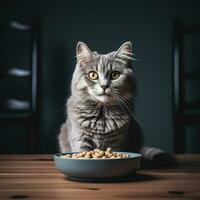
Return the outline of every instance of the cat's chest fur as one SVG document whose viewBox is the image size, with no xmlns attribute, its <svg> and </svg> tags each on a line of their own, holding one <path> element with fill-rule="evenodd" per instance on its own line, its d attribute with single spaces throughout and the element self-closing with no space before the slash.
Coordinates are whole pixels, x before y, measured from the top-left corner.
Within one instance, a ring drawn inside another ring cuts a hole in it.
<svg viewBox="0 0 200 200">
<path fill-rule="evenodd" d="M 76 105 L 75 108 L 75 112 L 78 114 L 76 115 L 77 121 L 77 125 L 87 132 L 87 134 L 96 135 L 109 135 L 114 134 L 122 129 L 129 123 L 129 119 L 130 117 L 128 113 L 123 110 L 120 106 L 97 105 L 94 103 L 88 106 L 86 105 Z"/>
<path fill-rule="evenodd" d="M 81 135 L 81 139 L 83 142 L 83 148 L 86 150 L 89 144 L 89 149 L 96 148 L 104 149 L 109 146 L 112 146 L 112 148 L 117 149 L 121 148 L 124 144 L 124 140 L 125 132 L 127 132 L 127 128 L 129 123 L 129 117 L 126 113 L 122 113 L 122 111 L 117 107 L 106 107 L 102 105 L 103 106 L 97 106 L 96 108 L 84 109 L 77 108 L 78 117 L 77 118 L 77 124 L 80 128 L 82 132 Z"/>
</svg>

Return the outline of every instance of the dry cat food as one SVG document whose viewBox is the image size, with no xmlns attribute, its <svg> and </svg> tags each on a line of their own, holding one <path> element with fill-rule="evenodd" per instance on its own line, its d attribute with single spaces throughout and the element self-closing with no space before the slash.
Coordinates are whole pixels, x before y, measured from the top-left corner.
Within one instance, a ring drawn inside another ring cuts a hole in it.
<svg viewBox="0 0 200 200">
<path fill-rule="evenodd" d="M 130 157 L 129 154 L 113 152 L 112 151 L 111 147 L 109 147 L 104 151 L 99 149 L 95 149 L 92 151 L 86 151 L 78 153 L 68 154 L 62 155 L 63 158 L 77 158 L 77 159 L 81 158 L 85 158 L 88 159 L 86 158 L 102 159 L 111 159 L 128 158 Z"/>
</svg>

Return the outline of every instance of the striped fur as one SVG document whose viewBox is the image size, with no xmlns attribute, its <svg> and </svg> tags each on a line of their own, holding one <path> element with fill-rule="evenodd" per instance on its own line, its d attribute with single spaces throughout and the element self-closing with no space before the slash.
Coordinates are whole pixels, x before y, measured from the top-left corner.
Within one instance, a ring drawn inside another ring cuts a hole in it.
<svg viewBox="0 0 200 200">
<path fill-rule="evenodd" d="M 70 151 L 79 151 L 97 148 L 105 149 L 106 147 L 110 146 L 114 149 L 128 149 L 130 148 L 127 141 L 129 137 L 130 131 L 132 124 L 137 123 L 133 115 L 134 103 L 133 99 L 135 92 L 135 80 L 132 68 L 130 66 L 130 60 L 132 60 L 132 47 L 130 41 L 122 45 L 117 51 L 102 55 L 95 52 L 91 52 L 89 48 L 83 43 L 79 43 L 77 46 L 77 64 L 73 75 L 71 87 L 71 95 L 67 102 L 67 120 L 62 126 L 59 136 L 59 143 L 61 152 Z M 88 78 L 88 71 L 93 71 L 97 72 L 99 77 L 98 81 L 93 81 Z M 116 80 L 110 80 L 110 74 L 113 71 L 118 71 L 121 77 Z M 101 87 L 102 84 L 107 85 L 107 89 L 104 91 L 107 95 L 102 95 L 103 90 Z M 136 151 L 140 145 L 136 144 L 131 147 L 133 151 Z M 138 129 L 139 133 L 134 135 L 142 135 L 141 130 Z"/>
<path fill-rule="evenodd" d="M 90 150 L 96 148 L 104 149 L 109 146 L 116 150 L 127 150 L 135 152 L 141 151 L 143 139 L 142 132 L 139 124 L 134 115 L 134 98 L 136 90 L 136 85 L 133 70 L 130 66 L 130 61 L 133 60 L 132 47 L 130 42 L 124 43 L 117 51 L 102 55 L 91 51 L 84 43 L 79 42 L 77 46 L 77 64 L 73 76 L 71 86 L 71 95 L 67 102 L 67 117 L 66 122 L 62 125 L 60 134 L 59 135 L 59 144 L 61 152 L 78 151 Z M 90 71 L 94 71 L 98 73 L 98 80 L 92 80 L 88 78 L 88 74 Z M 120 77 L 116 80 L 111 80 L 110 75 L 114 71 L 120 72 Z M 143 148 L 142 152 L 151 158 L 150 150 L 148 154 L 148 149 Z M 102 85 L 106 86 L 106 89 L 103 89 Z"/>
</svg>

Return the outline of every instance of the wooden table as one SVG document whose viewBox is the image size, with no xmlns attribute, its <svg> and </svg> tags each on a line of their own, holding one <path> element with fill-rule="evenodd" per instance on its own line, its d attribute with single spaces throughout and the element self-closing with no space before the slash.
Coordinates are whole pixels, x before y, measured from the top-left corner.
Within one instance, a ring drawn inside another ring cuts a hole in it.
<svg viewBox="0 0 200 200">
<path fill-rule="evenodd" d="M 182 155 L 177 156 L 180 166 L 173 169 L 168 169 L 142 170 L 138 171 L 137 176 L 127 182 L 95 183 L 91 183 L 75 182 L 68 180 L 65 176 L 58 172 L 53 163 L 52 155 L 0 155 L 0 199 L 67 199 L 74 200 L 79 199 L 84 200 L 107 199 L 111 200 L 116 199 L 185 199 L 200 199 L 200 155 Z"/>
</svg>

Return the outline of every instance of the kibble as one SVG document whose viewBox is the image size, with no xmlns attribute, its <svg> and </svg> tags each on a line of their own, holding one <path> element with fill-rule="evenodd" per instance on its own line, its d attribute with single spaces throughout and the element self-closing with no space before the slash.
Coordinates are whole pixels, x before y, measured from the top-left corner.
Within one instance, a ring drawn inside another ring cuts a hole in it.
<svg viewBox="0 0 200 200">
<path fill-rule="evenodd" d="M 81 159 L 79 158 L 85 159 L 83 158 L 88 159 L 88 158 L 97 159 L 115 159 L 128 158 L 130 157 L 129 154 L 121 153 L 112 152 L 112 148 L 110 147 L 109 147 L 105 150 L 107 151 L 104 151 L 100 149 L 95 149 L 92 151 L 86 151 L 78 153 L 68 154 L 62 155 L 63 158 L 74 158 Z"/>
</svg>

